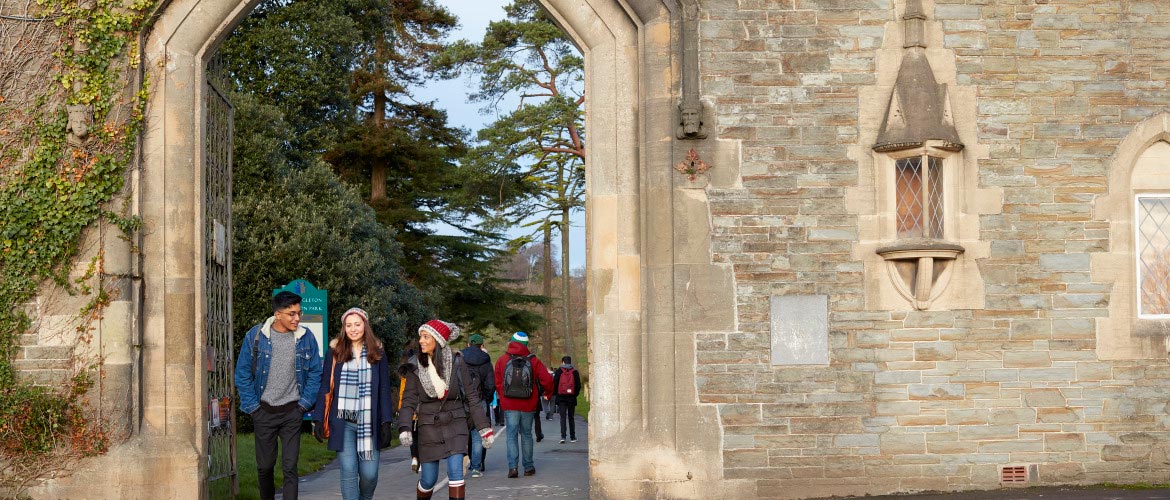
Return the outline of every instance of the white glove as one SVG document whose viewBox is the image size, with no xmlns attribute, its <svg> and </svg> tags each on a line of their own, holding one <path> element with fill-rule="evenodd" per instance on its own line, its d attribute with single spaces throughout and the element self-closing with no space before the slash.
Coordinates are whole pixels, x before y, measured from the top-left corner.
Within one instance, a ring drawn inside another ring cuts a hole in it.
<svg viewBox="0 0 1170 500">
<path fill-rule="evenodd" d="M 494 442 L 495 436 L 494 432 L 491 427 L 487 427 L 479 430 L 482 440 L 482 445 L 484 449 L 490 449 Z"/>
<path fill-rule="evenodd" d="M 411 446 L 412 442 L 413 442 L 411 433 L 408 431 L 404 431 L 400 433 L 399 438 L 401 445 L 408 447 Z"/>
</svg>

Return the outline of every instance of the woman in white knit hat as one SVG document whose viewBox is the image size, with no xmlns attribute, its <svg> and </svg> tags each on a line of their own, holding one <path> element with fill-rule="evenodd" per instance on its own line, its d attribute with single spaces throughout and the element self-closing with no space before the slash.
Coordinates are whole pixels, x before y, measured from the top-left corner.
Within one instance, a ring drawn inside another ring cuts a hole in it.
<svg viewBox="0 0 1170 500">
<path fill-rule="evenodd" d="M 399 420 L 400 442 L 409 446 L 412 440 L 410 421 L 416 419 L 420 467 L 420 479 L 416 489 L 417 499 L 430 499 L 438 477 L 440 461 L 445 462 L 447 471 L 449 499 L 465 499 L 464 467 L 469 431 L 468 419 L 472 420 L 481 436 L 484 448 L 489 448 L 494 440 L 494 433 L 487 415 L 480 401 L 479 391 L 462 361 L 460 353 L 449 344 L 459 337 L 459 329 L 453 324 L 438 320 L 430 320 L 419 328 L 419 340 L 420 352 L 412 365 L 418 368 L 407 374 Z"/>
<path fill-rule="evenodd" d="M 313 434 L 318 441 L 328 440 L 328 448 L 336 452 L 340 463 L 341 496 L 347 500 L 372 499 L 378 480 L 379 450 L 390 445 L 393 435 L 393 394 L 389 378 L 390 368 L 382 344 L 373 333 L 366 311 L 356 307 L 348 310 L 341 316 L 342 329 L 330 343 L 329 355 L 325 356 L 321 379 L 321 388 L 317 397 Z"/>
</svg>

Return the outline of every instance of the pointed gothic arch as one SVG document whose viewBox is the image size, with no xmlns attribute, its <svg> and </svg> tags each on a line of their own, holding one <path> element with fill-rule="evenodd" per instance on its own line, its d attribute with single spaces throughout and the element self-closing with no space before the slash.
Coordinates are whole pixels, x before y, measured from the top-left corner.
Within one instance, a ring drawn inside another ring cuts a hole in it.
<svg viewBox="0 0 1170 500">
<path fill-rule="evenodd" d="M 546 8 L 585 54 L 586 119 L 592 137 L 587 159 L 587 198 L 588 326 L 592 365 L 590 431 L 591 490 L 594 498 L 695 497 L 730 491 L 724 486 L 718 418 L 713 406 L 699 406 L 695 381 L 695 331 L 734 330 L 732 308 L 695 306 L 700 299 L 734 303 L 730 268 L 711 265 L 706 202 L 677 195 L 680 180 L 672 168 L 681 149 L 675 142 L 675 109 L 680 97 L 679 61 L 681 1 L 694 8 L 693 0 L 542 0 Z M 132 404 L 138 430 L 132 441 L 95 460 L 72 479 L 64 479 L 48 488 L 58 497 L 84 491 L 88 471 L 116 472 L 108 491 L 133 491 L 135 496 L 182 497 L 204 489 L 206 449 L 203 324 L 207 317 L 202 298 L 204 221 L 203 198 L 205 67 L 223 40 L 260 0 L 163 0 L 141 49 L 151 88 L 139 167 L 130 184 L 144 226 L 139 243 L 144 290 L 136 304 L 142 359 L 136 368 L 141 398 Z M 729 481 L 745 492 L 754 492 L 752 483 Z"/>
<path fill-rule="evenodd" d="M 1110 161 L 1107 193 L 1094 201 L 1094 219 L 1108 222 L 1111 252 L 1092 253 L 1091 270 L 1093 281 L 1113 284 L 1108 305 L 1109 315 L 1096 320 L 1097 355 L 1102 359 L 1115 360 L 1165 358 L 1170 344 L 1170 321 L 1140 316 L 1137 260 L 1138 246 L 1135 224 L 1137 195 L 1170 193 L 1170 180 L 1156 171 L 1165 169 L 1166 152 L 1170 147 L 1170 113 L 1163 112 L 1139 122 L 1120 143 Z"/>
</svg>

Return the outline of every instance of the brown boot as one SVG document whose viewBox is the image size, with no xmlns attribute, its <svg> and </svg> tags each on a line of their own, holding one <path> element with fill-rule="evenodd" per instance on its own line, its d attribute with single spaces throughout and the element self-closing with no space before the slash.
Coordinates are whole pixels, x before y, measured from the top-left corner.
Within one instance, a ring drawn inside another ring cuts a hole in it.
<svg viewBox="0 0 1170 500">
<path fill-rule="evenodd" d="M 449 496 L 450 500 L 465 500 L 465 492 L 466 484 L 456 486 L 449 486 Z"/>
<path fill-rule="evenodd" d="M 432 496 L 433 490 L 428 491 L 424 491 L 421 487 L 421 485 L 416 483 L 416 487 L 417 497 L 418 500 L 430 500 Z"/>
</svg>

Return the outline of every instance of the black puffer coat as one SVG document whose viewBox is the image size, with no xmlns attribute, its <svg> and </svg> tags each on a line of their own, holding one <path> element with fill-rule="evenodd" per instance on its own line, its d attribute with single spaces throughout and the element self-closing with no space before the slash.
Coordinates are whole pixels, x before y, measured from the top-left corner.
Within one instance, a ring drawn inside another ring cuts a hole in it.
<svg viewBox="0 0 1170 500">
<path fill-rule="evenodd" d="M 476 429 L 490 428 L 490 422 L 479 397 L 479 390 L 475 386 L 459 351 L 454 351 L 452 358 L 455 372 L 446 399 L 439 399 L 427 395 L 419 379 L 419 370 L 423 369 L 415 357 L 405 364 L 406 380 L 398 422 L 400 432 L 409 431 L 411 419 L 417 417 L 417 440 L 420 462 L 431 462 L 440 460 L 454 454 L 467 454 L 469 438 L 468 418 L 473 421 Z M 442 374 L 444 367 L 438 367 Z"/>
</svg>

